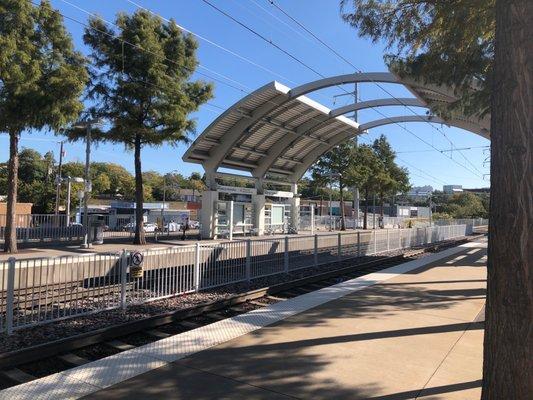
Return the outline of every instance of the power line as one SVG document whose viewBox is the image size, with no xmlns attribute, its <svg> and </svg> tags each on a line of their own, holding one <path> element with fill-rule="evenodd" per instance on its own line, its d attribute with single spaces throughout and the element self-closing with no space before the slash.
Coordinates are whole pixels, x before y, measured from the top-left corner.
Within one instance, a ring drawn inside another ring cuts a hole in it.
<svg viewBox="0 0 533 400">
<path fill-rule="evenodd" d="M 118 36 L 91 26 L 77 19 L 64 14 L 57 10 L 52 10 L 64 18 L 75 22 L 88 29 L 94 30 L 105 35 L 116 39 L 129 46 L 161 58 L 172 63 L 177 64 L 177 62 L 161 55 L 144 48 L 141 46 L 130 42 Z M 236 86 L 205 73 L 189 68 L 185 66 L 180 66 L 185 69 L 199 74 L 220 83 L 230 87 L 240 92 L 246 92 L 241 88 Z M 115 26 L 118 26 L 103 19 L 97 15 L 72 4 L 65 0 L 60 0 L 70 5 L 89 15 L 102 20 L 102 21 Z M 227 80 L 232 81 L 246 88 L 246 86 L 226 76 L 204 66 L 199 63 L 198 67 L 220 76 Z M 39 6 L 40 5 L 32 1 L 35 6 Z"/>
<path fill-rule="evenodd" d="M 157 13 L 138 4 L 130 0 L 125 0 L 141 9 L 146 11 L 166 21 L 170 22 L 170 20 Z M 209 40 L 199 35 L 192 31 L 188 30 L 177 24 L 177 26 L 200 39 L 205 40 L 211 43 Z M 320 125 L 323 121 L 317 117 L 312 117 L 311 120 L 317 121 Z M 266 101 L 274 106 L 279 106 L 271 100 Z M 291 82 L 296 84 L 295 82 L 287 78 L 281 77 L 284 79 L 286 79 Z M 281 76 L 274 72 L 270 72 L 276 76 Z M 83 11 L 90 14 L 93 14 L 85 10 Z M 246 93 L 251 93 L 251 88 L 250 90 Z M 238 54 L 234 54 L 241 58 Z M 244 87 L 246 85 L 240 84 Z M 268 71 L 270 70 L 263 68 Z M 231 51 L 228 52 L 232 53 Z"/>
<path fill-rule="evenodd" d="M 138 50 L 144 51 L 150 54 L 155 54 L 145 49 L 138 45 L 136 45 L 124 40 L 116 35 L 109 34 L 109 33 L 90 26 L 71 17 L 66 16 L 58 11 L 55 11 L 65 18 L 72 20 L 80 24 L 89 29 L 93 29 L 97 31 L 121 41 L 123 43 L 131 46 Z M 112 25 L 120 29 L 116 24 L 102 19 L 96 14 L 82 8 L 66 0 L 60 0 L 93 17 L 100 19 L 107 24 Z M 251 89 L 238 81 L 232 80 L 236 83 L 248 89 L 247 91 L 236 87 L 225 82 L 221 82 L 242 92 L 246 93 L 250 93 Z M 129 1 L 133 4 L 166 21 L 171 22 L 168 19 L 141 6 L 136 5 L 136 3 Z M 147 85 L 149 85 L 161 88 L 154 84 L 147 82 L 137 82 Z M 225 112 L 226 108 L 219 106 L 213 106 Z M 197 37 L 197 34 L 191 31 L 187 30 L 185 31 Z M 320 122 L 322 121 L 316 117 L 312 117 L 313 120 Z M 176 62 L 165 57 L 163 58 L 174 63 Z M 277 104 L 269 100 L 268 102 L 275 105 Z M 212 71 L 217 74 L 223 76 L 225 75 Z M 183 29 L 185 29 L 177 24 L 176 25 Z M 209 103 L 206 105 L 213 105 Z"/>
<path fill-rule="evenodd" d="M 268 73 L 288 81 L 294 83 L 293 81 L 286 77 L 277 73 L 274 71 L 257 63 L 252 60 L 237 53 L 211 40 L 204 36 L 190 30 L 179 24 L 174 22 L 179 28 L 188 33 L 209 44 L 242 60 Z M 170 22 L 170 20 L 133 1 L 131 0 L 125 0 L 129 3 L 137 7 L 138 8 L 148 12 L 161 18 L 167 22 Z"/>
<path fill-rule="evenodd" d="M 242 22 L 223 10 L 213 4 L 207 0 L 201 0 L 206 4 L 233 21 L 240 26 L 261 39 L 274 47 L 284 54 L 311 71 L 320 76 L 325 77 L 321 73 L 281 47 L 271 40 L 267 38 L 252 28 Z M 126 1 L 132 1 L 128 0 Z"/>
<path fill-rule="evenodd" d="M 439 183 L 446 184 L 447 182 L 428 173 L 423 170 L 404 160 L 398 157 L 397 158 L 398 160 L 412 168 L 426 175 L 432 180 L 435 182 Z"/>
<path fill-rule="evenodd" d="M 327 77 L 321 73 L 274 42 L 244 23 L 218 7 L 207 0 L 201 0 L 206 4 L 246 30 L 277 49 L 281 52 L 297 62 L 301 65 L 323 78 Z M 379 114 L 392 122 L 427 145 L 437 150 L 433 145 L 399 123 L 394 121 L 389 117 L 384 114 L 378 109 L 374 107 L 370 107 L 373 109 Z M 450 157 L 446 157 L 467 170 L 477 176 L 479 174 Z M 395 98 L 392 94 L 376 82 L 371 81 L 381 88 L 392 97 Z M 425 122 L 426 122 L 422 117 L 415 113 L 415 115 L 420 117 Z M 360 72 L 354 65 L 350 63 L 354 68 Z M 345 89 L 339 86 L 344 91 L 348 93 Z"/>
<path fill-rule="evenodd" d="M 321 77 L 325 78 L 325 76 L 318 71 L 290 53 L 252 28 L 232 16 L 218 7 L 206 0 L 202 0 L 207 4 L 240 26 L 274 47 L 297 62 Z M 419 140 L 438 151 L 433 145 L 400 124 L 396 123 L 396 124 Z M 131 0 L 125 0 L 140 8 L 149 12 L 154 15 L 156 15 L 164 20 L 169 21 L 168 19 L 146 8 Z M 194 35 L 213 44 L 212 42 L 207 39 L 202 37 L 197 34 L 178 25 L 181 28 Z M 456 163 L 476 175 L 476 173 L 472 171 L 462 164 L 452 159 Z M 391 119 L 377 109 L 374 110 L 387 119 Z M 239 56 L 239 55 L 230 51 L 230 53 Z"/>
<path fill-rule="evenodd" d="M 466 147 L 450 149 L 445 149 L 437 150 L 442 153 L 445 152 L 451 152 L 459 150 L 465 151 L 464 150 L 485 149 L 489 147 L 490 146 L 474 146 L 470 147 Z M 396 151 L 397 154 L 415 153 L 432 152 L 436 150 L 409 150 L 407 151 Z"/>
<path fill-rule="evenodd" d="M 263 40 L 277 48 L 285 54 L 294 59 L 323 78 L 325 76 L 292 55 L 260 34 L 216 7 L 204 0 L 204 1 L 246 29 L 260 36 Z M 78 23 L 89 29 L 93 29 L 107 35 L 115 38 L 126 44 L 143 51 L 150 53 L 150 51 L 145 49 L 138 45 L 126 41 L 115 35 L 110 34 L 88 25 L 71 17 L 65 15 L 58 12 L 63 17 Z M 116 26 L 117 25 L 105 20 L 95 14 L 88 11 L 66 0 L 61 0 L 64 2 L 76 8 L 109 24 Z M 198 72 L 199 74 L 204 75 L 214 80 L 230 86 L 242 92 L 243 90 L 234 86 L 205 74 Z M 227 79 L 231 80 L 241 86 L 247 87 L 243 84 L 215 71 L 209 70 L 212 72 Z M 153 14 L 158 15 L 130 0 L 126 1 Z M 430 146 L 430 144 L 412 132 L 403 127 L 401 127 L 405 130 Z M 206 105 L 222 110 L 226 108 L 208 103 Z M 189 33 L 199 37 L 198 35 L 178 25 L 182 29 Z M 232 54 L 242 59 L 246 59 L 241 56 L 229 50 L 228 51 Z M 256 64 L 256 65 L 269 72 L 278 75 L 274 72 Z M 202 39 L 210 42 L 207 38 L 200 37 Z M 167 21 L 169 20 L 159 15 L 158 16 Z M 213 42 L 212 44 L 218 47 L 220 46 Z M 385 115 L 378 111 L 383 116 L 388 119 Z M 173 60 L 167 59 L 169 61 L 174 62 Z M 463 166 L 462 164 L 458 163 L 459 165 Z M 207 67 L 199 66 L 205 68 Z"/>
<path fill-rule="evenodd" d="M 331 51 L 339 58 L 359 72 L 363 72 L 361 70 L 345 57 L 324 41 L 302 23 L 287 12 L 273 0 L 267 0 L 270 4 L 280 11 L 284 15 L 299 26 L 302 29 L 309 34 L 320 43 Z M 433 129 L 435 129 L 445 137 L 452 146 L 452 148 L 456 146 L 443 131 L 425 120 L 409 106 L 400 101 L 400 103 L 415 115 L 420 117 L 423 121 L 428 123 Z M 399 100 L 389 91 L 376 81 L 371 81 L 377 86 L 394 99 Z M 469 164 L 480 173 L 482 173 L 465 155 L 458 151 Z M 477 175 L 476 173 L 467 168 L 466 169 Z M 450 156 L 449 158 L 453 160 Z"/>
</svg>

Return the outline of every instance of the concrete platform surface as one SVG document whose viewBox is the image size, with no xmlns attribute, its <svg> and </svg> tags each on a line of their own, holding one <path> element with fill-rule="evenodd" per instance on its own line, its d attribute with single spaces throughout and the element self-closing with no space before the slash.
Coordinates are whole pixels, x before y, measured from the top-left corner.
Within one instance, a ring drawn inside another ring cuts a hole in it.
<svg viewBox="0 0 533 400">
<path fill-rule="evenodd" d="M 486 242 L 471 243 L 459 252 L 425 266 L 310 309 L 269 326 L 168 364 L 91 394 L 87 399 L 280 399 L 374 399 L 387 400 L 422 399 L 426 400 L 449 399 L 480 399 L 483 329 L 486 276 Z"/>
</svg>

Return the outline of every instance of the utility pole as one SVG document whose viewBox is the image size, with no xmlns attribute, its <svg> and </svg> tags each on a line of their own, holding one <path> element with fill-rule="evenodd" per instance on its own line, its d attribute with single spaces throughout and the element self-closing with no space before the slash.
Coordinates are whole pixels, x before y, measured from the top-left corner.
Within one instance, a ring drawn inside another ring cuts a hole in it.
<svg viewBox="0 0 533 400">
<path fill-rule="evenodd" d="M 84 212 L 83 216 L 84 236 L 84 240 L 80 248 L 89 248 L 89 227 L 88 204 L 89 194 L 92 189 L 90 178 L 90 165 L 91 143 L 91 130 L 93 125 L 99 125 L 101 121 L 97 120 L 91 120 L 87 121 L 82 121 L 77 123 L 74 127 L 77 128 L 86 128 L 86 154 L 84 174 L 84 191 L 83 196 Z"/>
<path fill-rule="evenodd" d="M 58 170 L 58 174 L 56 178 L 56 192 L 55 211 L 55 215 L 59 215 L 60 194 L 62 179 L 62 169 L 63 153 L 63 149 L 64 141 L 60 141 L 60 152 Z"/>
<path fill-rule="evenodd" d="M 360 200 L 359 191 L 357 187 L 353 187 L 353 194 L 354 198 L 353 203 L 353 207 L 355 214 L 354 229 L 358 228 L 359 210 L 360 204 Z M 351 92 L 334 96 L 334 104 L 337 97 L 348 96 L 353 96 L 354 105 L 359 101 L 358 83 L 355 83 L 353 92 Z M 358 121 L 358 111 L 354 110 L 352 115 L 352 119 L 356 122 Z M 358 144 L 358 138 L 356 135 L 353 139 L 356 148 Z"/>
<path fill-rule="evenodd" d="M 86 155 L 84 175 L 85 186 L 84 189 L 84 213 L 83 217 L 84 233 L 84 241 L 81 248 L 89 248 L 89 228 L 88 205 L 88 201 L 89 193 L 91 189 L 90 184 L 90 157 L 91 135 L 91 125 L 89 122 L 86 126 Z"/>
</svg>

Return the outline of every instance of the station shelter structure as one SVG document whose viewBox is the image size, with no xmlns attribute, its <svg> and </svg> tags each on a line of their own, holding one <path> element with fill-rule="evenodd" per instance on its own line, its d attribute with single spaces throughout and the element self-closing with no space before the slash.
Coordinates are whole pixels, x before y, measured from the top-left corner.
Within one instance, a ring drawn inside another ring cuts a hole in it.
<svg viewBox="0 0 533 400">
<path fill-rule="evenodd" d="M 363 72 L 330 77 L 307 83 L 292 89 L 277 82 L 270 82 L 244 97 L 226 110 L 209 125 L 194 141 L 183 156 L 183 161 L 201 164 L 205 170 L 207 189 L 202 196 L 202 208 L 200 218 L 202 238 L 239 235 L 262 235 L 272 233 L 296 233 L 299 227 L 300 201 L 297 189 L 299 180 L 319 157 L 344 141 L 362 134 L 375 127 L 406 122 L 426 122 L 458 127 L 490 139 L 490 115 L 480 116 L 465 116 L 455 112 L 443 119 L 430 113 L 393 116 L 362 123 L 356 122 L 343 116 L 354 111 L 388 106 L 419 107 L 434 110 L 456 101 L 457 96 L 452 88 L 425 83 L 390 72 L 367 73 Z M 307 97 L 309 93 L 330 87 L 353 83 L 386 83 L 403 85 L 414 96 L 405 98 L 389 97 L 356 102 L 334 109 L 330 109 Z M 245 186 L 227 185 L 232 178 L 248 182 Z"/>
</svg>

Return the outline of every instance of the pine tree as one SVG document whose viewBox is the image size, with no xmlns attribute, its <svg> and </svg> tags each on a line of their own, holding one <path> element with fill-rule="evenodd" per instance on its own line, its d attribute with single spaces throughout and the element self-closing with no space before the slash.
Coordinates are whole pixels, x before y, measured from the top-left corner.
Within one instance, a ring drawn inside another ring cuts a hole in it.
<svg viewBox="0 0 533 400">
<path fill-rule="evenodd" d="M 29 0 L 0 0 L 0 131 L 9 135 L 10 141 L 8 171 L 7 216 L 4 250 L 13 253 L 17 251 L 15 216 L 18 186 L 18 147 L 21 131 L 48 128 L 56 131 L 77 118 L 83 107 L 79 99 L 87 80 L 85 61 L 81 54 L 74 50 L 71 38 L 65 30 L 61 16 L 45 0 L 35 7 Z"/>
<path fill-rule="evenodd" d="M 188 135 L 195 130 L 195 120 L 189 118 L 189 114 L 195 111 L 212 96 L 212 85 L 199 81 L 190 81 L 198 63 L 196 57 L 197 43 L 191 35 L 184 34 L 174 21 L 166 23 L 146 11 L 140 10 L 131 15 L 119 14 L 116 19 L 117 31 L 112 30 L 100 18 L 91 18 L 83 40 L 92 49 L 91 58 L 93 65 L 90 95 L 98 103 L 90 112 L 95 116 L 107 120 L 112 126 L 101 135 L 104 139 L 123 144 L 129 149 L 134 151 L 136 216 L 135 244 L 144 244 L 143 215 L 144 192 L 141 159 L 142 148 L 147 145 L 157 146 L 165 144 L 174 145 L 188 140 Z"/>
</svg>

